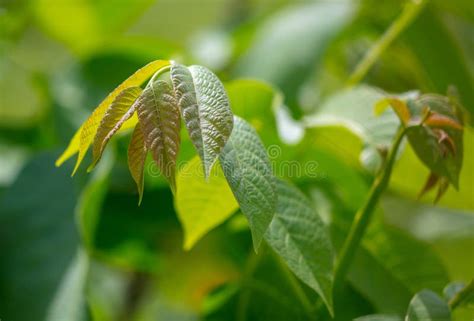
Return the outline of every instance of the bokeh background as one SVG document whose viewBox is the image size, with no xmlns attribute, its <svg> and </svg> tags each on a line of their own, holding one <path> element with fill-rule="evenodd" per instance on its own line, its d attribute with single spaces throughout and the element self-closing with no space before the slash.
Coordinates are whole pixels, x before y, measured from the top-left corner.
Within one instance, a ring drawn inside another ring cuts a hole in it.
<svg viewBox="0 0 474 321">
<path fill-rule="evenodd" d="M 126 149 L 130 137 L 127 133 L 114 140 L 99 167 L 88 175 L 85 166 L 71 179 L 72 159 L 58 169 L 53 163 L 85 118 L 111 90 L 141 66 L 155 59 L 172 59 L 188 64 L 201 64 L 215 71 L 227 87 L 234 112 L 248 120 L 257 128 L 266 146 L 279 145 L 275 163 L 284 160 L 317 161 L 317 173 L 311 177 L 287 172 L 281 173 L 303 189 L 314 201 L 321 215 L 346 229 L 355 210 L 365 197 L 377 160 L 366 144 L 346 129 L 338 127 L 310 129 L 304 133 L 299 120 L 318 111 L 330 96 L 344 89 L 347 79 L 357 63 L 402 11 L 406 1 L 174 0 L 0 0 L 0 319 L 5 321 L 56 320 L 300 320 L 298 303 L 285 280 L 287 270 L 269 250 L 252 254 L 250 235 L 242 216 L 238 212 L 187 251 L 182 250 L 183 233 L 175 212 L 172 195 L 162 179 L 148 166 L 144 200 L 138 208 L 135 186 L 127 170 Z M 428 174 L 408 146 L 402 154 L 378 215 L 379 224 L 369 236 L 351 277 L 351 291 L 347 296 L 346 319 L 378 311 L 401 312 L 414 292 L 421 286 L 440 290 L 450 280 L 468 281 L 474 270 L 474 244 L 473 129 L 466 125 L 465 158 L 459 193 L 451 188 L 438 206 L 432 206 L 432 194 L 416 202 L 416 196 Z M 433 0 L 372 67 L 364 82 L 391 92 L 419 91 L 445 93 L 449 85 L 455 85 L 469 116 L 474 110 L 474 5 L 472 0 Z M 473 311 L 459 311 L 456 320 L 470 320 Z M 195 152 L 185 144 L 181 157 L 184 162 Z M 388 292 L 379 294 L 372 284 L 377 283 Z M 273 112 L 274 105 L 282 107 L 276 118 Z M 356 104 L 349 98 L 341 103 Z"/>
</svg>

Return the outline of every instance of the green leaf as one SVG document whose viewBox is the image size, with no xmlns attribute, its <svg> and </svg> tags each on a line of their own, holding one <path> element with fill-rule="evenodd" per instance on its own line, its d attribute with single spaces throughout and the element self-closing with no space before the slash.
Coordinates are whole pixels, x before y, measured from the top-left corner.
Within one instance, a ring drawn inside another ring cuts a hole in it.
<svg viewBox="0 0 474 321">
<path fill-rule="evenodd" d="M 175 173 L 177 156 L 179 151 L 180 141 L 180 116 L 176 100 L 173 94 L 172 87 L 164 81 L 158 80 L 150 83 L 138 99 L 136 103 L 138 107 L 138 116 L 142 131 L 144 136 L 146 148 L 151 152 L 154 159 L 161 172 L 169 182 L 173 192 L 176 192 L 176 180 Z"/>
<path fill-rule="evenodd" d="M 423 95 L 416 99 L 408 101 L 408 105 L 412 114 L 422 119 L 427 118 L 422 124 L 408 127 L 407 134 L 410 143 L 418 157 L 433 173 L 440 177 L 447 177 L 450 183 L 459 188 L 459 175 L 461 170 L 463 159 L 463 138 L 462 121 L 458 116 L 458 112 L 457 108 L 453 103 L 450 98 L 438 95 L 431 94 L 429 95 Z M 433 116 L 439 118 L 439 116 L 444 117 L 444 122 L 431 123 L 425 122 L 430 120 Z M 454 128 L 446 122 L 446 118 L 462 127 Z M 430 113 L 429 118 L 423 115 L 428 112 Z"/>
<path fill-rule="evenodd" d="M 121 127 L 125 122 L 132 117 L 136 109 L 136 105 L 134 103 L 142 92 L 141 87 L 130 87 L 123 90 L 113 101 L 106 111 L 101 121 L 94 138 L 92 150 L 93 152 L 93 160 L 89 170 L 93 168 L 100 159 L 107 144 L 112 137 Z"/>
<path fill-rule="evenodd" d="M 435 292 L 428 290 L 423 290 L 414 296 L 410 303 L 406 317 L 406 321 L 451 321 L 451 315 L 449 307 L 447 303 L 438 296 Z"/>
<path fill-rule="evenodd" d="M 347 2 L 316 2 L 291 5 L 272 16 L 266 21 L 257 32 L 250 48 L 237 63 L 236 74 L 241 77 L 262 79 L 278 86 L 283 92 L 290 106 L 296 105 L 300 88 L 321 63 L 328 44 L 337 34 L 349 19 L 352 13 L 352 5 Z"/>
<path fill-rule="evenodd" d="M 391 145 L 394 136 L 400 123 L 395 113 L 388 108 L 378 115 L 374 112 L 374 108 L 378 102 L 386 97 L 386 93 L 377 88 L 362 85 L 339 92 L 327 99 L 318 110 L 315 114 L 307 117 L 305 121 L 307 127 L 338 126 L 344 126 L 360 138 L 367 144 L 374 148 L 379 147 L 386 148 Z"/>
<path fill-rule="evenodd" d="M 453 282 L 447 285 L 443 291 L 444 296 L 450 303 L 452 309 L 465 306 L 470 307 L 474 307 L 474 279 L 472 279 L 467 285 L 461 282 Z"/>
<path fill-rule="evenodd" d="M 75 321 L 86 321 L 86 301 L 85 292 L 89 269 L 89 259 L 84 251 L 80 249 L 74 259 L 71 263 L 63 279 L 55 296 L 52 301 L 47 314 L 46 321 L 62 321 L 66 320 Z"/>
<path fill-rule="evenodd" d="M 190 137 L 202 161 L 205 175 L 208 178 L 212 167 L 230 136 L 233 126 L 233 119 L 226 93 L 222 84 L 215 74 L 206 68 L 201 66 L 195 66 L 187 67 L 174 63 L 171 67 L 171 76 L 175 92 L 184 121 Z"/>
<path fill-rule="evenodd" d="M 243 213 L 247 217 L 252 235 L 255 250 L 257 250 L 266 231 L 274 215 L 276 206 L 276 202 L 275 179 L 273 175 L 271 165 L 264 146 L 254 129 L 245 121 L 236 116 L 234 118 L 234 128 L 231 136 L 228 142 L 225 146 L 220 156 L 220 162 L 226 178 L 234 195 L 238 202 Z"/>
<path fill-rule="evenodd" d="M 192 248 L 196 242 L 211 230 L 223 222 L 228 218 L 238 209 L 238 205 L 228 185 L 221 168 L 216 165 L 211 172 L 208 181 L 204 177 L 199 158 L 196 156 L 183 167 L 179 171 L 177 177 L 177 191 L 175 199 L 175 206 L 180 221 L 184 228 L 185 234 L 184 247 L 187 251 Z"/>
<path fill-rule="evenodd" d="M 265 235 L 265 239 L 276 252 L 281 256 L 292 271 L 304 282 L 320 295 L 331 313 L 333 313 L 332 297 L 333 269 L 333 252 L 329 234 L 324 224 L 311 203 L 298 189 L 281 180 L 277 180 L 276 188 L 277 194 L 277 205 L 275 215 Z"/>
<path fill-rule="evenodd" d="M 136 183 L 139 195 L 139 203 L 140 205 L 143 196 L 144 184 L 144 169 L 147 153 L 147 149 L 145 144 L 145 140 L 142 129 L 141 130 L 142 124 L 138 123 L 135 128 L 133 132 L 132 137 L 128 149 L 128 166 L 132 177 Z"/>
<path fill-rule="evenodd" d="M 85 156 L 90 145 L 92 143 L 103 116 L 110 105 L 123 90 L 129 87 L 139 86 L 146 80 L 159 70 L 168 66 L 170 61 L 164 60 L 155 60 L 138 70 L 112 91 L 99 105 L 77 131 L 71 140 L 68 146 L 61 156 L 56 161 L 56 166 L 59 166 L 76 153 L 79 153 L 73 172 L 73 174 L 76 172 Z"/>
<path fill-rule="evenodd" d="M 369 315 L 361 317 L 354 319 L 354 321 L 402 321 L 401 317 L 390 315 L 375 314 L 377 315 Z"/>
<path fill-rule="evenodd" d="M 0 200 L 0 259 L 2 263 L 0 274 L 0 291 L 2 298 L 0 302 L 1 318 L 6 320 L 27 321 L 36 319 L 41 320 L 45 319 L 50 304 L 57 295 L 61 282 L 77 251 L 79 239 L 75 223 L 74 210 L 76 203 L 76 189 L 68 174 L 71 168 L 69 166 L 58 170 L 53 164 L 55 155 L 49 154 L 43 154 L 35 157 L 23 169 L 14 183 L 4 191 Z"/>
</svg>

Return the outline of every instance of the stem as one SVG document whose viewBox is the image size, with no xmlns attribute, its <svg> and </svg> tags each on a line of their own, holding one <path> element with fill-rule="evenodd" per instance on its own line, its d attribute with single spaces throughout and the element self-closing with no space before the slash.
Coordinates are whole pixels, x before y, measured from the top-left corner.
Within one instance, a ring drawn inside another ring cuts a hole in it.
<svg viewBox="0 0 474 321">
<path fill-rule="evenodd" d="M 429 0 L 414 0 L 407 4 L 400 15 L 391 25 L 386 31 L 370 49 L 356 67 L 354 71 L 350 76 L 348 80 L 348 85 L 354 85 L 358 83 L 362 80 L 379 57 L 391 44 L 416 18 Z"/>
<path fill-rule="evenodd" d="M 473 279 L 460 291 L 449 301 L 449 307 L 453 310 L 457 307 L 468 297 L 474 293 L 474 279 Z"/>
<path fill-rule="evenodd" d="M 160 69 L 154 74 L 153 75 L 148 83 L 148 84 L 152 84 L 156 79 L 157 78 L 164 73 L 170 70 L 171 68 L 171 64 Z"/>
<path fill-rule="evenodd" d="M 356 214 L 348 235 L 344 243 L 336 266 L 334 280 L 334 287 L 335 291 L 341 289 L 346 275 L 356 251 L 367 228 L 375 208 L 382 194 L 388 186 L 393 167 L 397 154 L 400 145 L 406 132 L 404 127 L 401 127 L 398 131 L 388 155 L 384 166 L 375 179 L 370 190 L 368 198 L 363 206 L 358 211 Z"/>
</svg>

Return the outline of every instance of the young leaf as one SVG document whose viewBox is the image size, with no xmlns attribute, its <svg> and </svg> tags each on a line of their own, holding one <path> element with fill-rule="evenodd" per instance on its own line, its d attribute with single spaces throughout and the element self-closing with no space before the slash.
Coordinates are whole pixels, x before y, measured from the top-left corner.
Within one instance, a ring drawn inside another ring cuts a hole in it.
<svg viewBox="0 0 474 321">
<path fill-rule="evenodd" d="M 296 188 L 278 179 L 276 184 L 277 198 L 276 213 L 265 235 L 265 239 L 269 244 L 285 261 L 291 270 L 305 283 L 317 292 L 326 304 L 329 310 L 333 314 L 332 292 L 333 252 L 329 234 L 324 224 L 309 200 Z"/>
<path fill-rule="evenodd" d="M 134 114 L 136 107 L 134 103 L 143 90 L 139 87 L 130 87 L 123 90 L 114 100 L 107 110 L 97 130 L 93 143 L 92 152 L 93 150 L 93 160 L 89 170 L 93 168 L 100 159 L 105 148 L 108 142 L 112 137 L 130 117 Z"/>
<path fill-rule="evenodd" d="M 139 195 L 139 205 L 142 199 L 144 186 L 144 168 L 147 152 L 144 140 L 143 132 L 141 128 L 141 124 L 139 122 L 135 128 L 133 132 L 132 137 L 128 149 L 128 166 L 132 177 L 136 183 Z"/>
<path fill-rule="evenodd" d="M 209 69 L 199 66 L 186 67 L 178 64 L 171 65 L 171 76 L 175 92 L 182 115 L 191 139 L 203 163 L 205 177 L 208 177 L 212 167 L 231 134 L 233 126 L 233 118 L 228 99 L 223 86 L 219 79 Z"/>
<path fill-rule="evenodd" d="M 148 85 L 136 102 L 138 110 L 138 116 L 144 136 L 146 148 L 150 151 L 161 172 L 169 182 L 173 193 L 176 189 L 176 180 L 175 175 L 176 161 L 179 150 L 180 142 L 180 116 L 177 104 L 171 86 L 163 80 L 156 80 Z"/>
<path fill-rule="evenodd" d="M 170 62 L 167 60 L 155 60 L 137 71 L 118 86 L 105 98 L 93 112 L 91 116 L 85 121 L 75 134 L 63 154 L 58 159 L 56 162 L 56 166 L 60 166 L 66 160 L 78 152 L 79 153 L 73 173 L 74 174 L 84 158 L 89 147 L 93 140 L 100 122 L 108 107 L 123 90 L 128 87 L 139 86 L 156 72 L 161 69 L 169 66 Z"/>
<path fill-rule="evenodd" d="M 244 120 L 236 116 L 234 118 L 234 128 L 231 136 L 221 153 L 220 158 L 221 165 L 228 183 L 237 200 L 244 215 L 247 217 L 252 235 L 255 250 L 257 250 L 266 231 L 275 213 L 276 202 L 275 179 L 273 175 L 270 162 L 263 145 L 255 130 Z"/>
<path fill-rule="evenodd" d="M 451 315 L 449 307 L 447 303 L 439 297 L 436 293 L 429 290 L 423 290 L 414 296 L 410 303 L 406 317 L 406 321 L 451 321 Z"/>
<path fill-rule="evenodd" d="M 219 166 L 214 167 L 207 181 L 204 177 L 199 157 L 196 156 L 190 161 L 178 172 L 177 179 L 177 191 L 175 199 L 175 206 L 179 218 L 185 233 L 184 247 L 187 251 L 192 248 L 196 242 L 212 229 L 219 225 L 234 213 L 238 209 L 238 205 Z"/>
<path fill-rule="evenodd" d="M 462 166 L 463 152 L 463 139 L 462 120 L 458 118 L 457 107 L 451 103 L 449 98 L 437 95 L 428 94 L 407 102 L 408 106 L 413 117 L 407 129 L 407 136 L 411 146 L 420 160 L 430 169 L 432 173 L 439 177 L 446 177 L 455 188 L 458 188 L 460 171 Z"/>
</svg>

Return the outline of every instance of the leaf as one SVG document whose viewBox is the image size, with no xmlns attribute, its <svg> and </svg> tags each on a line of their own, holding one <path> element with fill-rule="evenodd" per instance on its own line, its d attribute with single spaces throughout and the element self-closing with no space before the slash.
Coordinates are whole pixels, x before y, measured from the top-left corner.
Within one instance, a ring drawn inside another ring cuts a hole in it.
<svg viewBox="0 0 474 321">
<path fill-rule="evenodd" d="M 55 296 L 52 301 L 47 314 L 46 321 L 61 321 L 65 320 L 76 321 L 80 321 L 87 320 L 86 315 L 86 286 L 89 269 L 89 259 L 84 250 L 79 249 L 74 259 L 69 266 Z"/>
<path fill-rule="evenodd" d="M 247 217 L 252 235 L 255 250 L 257 250 L 266 231 L 274 215 L 276 206 L 276 200 L 275 179 L 273 175 L 270 162 L 263 145 L 254 129 L 245 121 L 236 116 L 234 118 L 234 128 L 231 136 L 224 148 L 220 156 L 221 167 L 233 193 L 238 202 L 243 213 Z"/>
<path fill-rule="evenodd" d="M 467 306 L 468 307 L 474 307 L 474 279 L 470 279 L 472 280 L 467 284 L 460 282 L 453 282 L 449 284 L 444 288 L 443 292 L 444 296 L 448 301 L 450 305 L 453 310 L 459 307 Z M 454 307 L 453 302 L 456 302 Z"/>
<path fill-rule="evenodd" d="M 139 203 L 140 205 L 143 196 L 144 184 L 144 167 L 146 159 L 147 153 L 144 137 L 142 129 L 142 125 L 138 123 L 135 128 L 133 132 L 132 137 L 128 149 L 128 166 L 132 177 L 136 183 L 139 195 Z"/>
<path fill-rule="evenodd" d="M 190 137 L 202 161 L 204 170 L 205 177 L 209 176 L 212 167 L 230 136 L 233 126 L 233 118 L 226 93 L 222 84 L 218 78 L 212 72 L 206 68 L 201 66 L 195 66 L 187 67 L 174 63 L 171 67 L 171 76 L 175 92 L 181 112 L 183 118 Z"/>
<path fill-rule="evenodd" d="M 136 107 L 134 103 L 143 90 L 139 87 L 130 87 L 123 90 L 113 101 L 106 111 L 104 116 L 101 121 L 94 139 L 92 148 L 93 154 L 93 160 L 89 170 L 91 170 L 97 163 L 100 159 L 105 148 L 108 142 L 127 120 L 131 118 L 135 111 Z"/>
<path fill-rule="evenodd" d="M 49 154 L 36 155 L 22 170 L 14 183 L 3 192 L 0 201 L 0 259 L 1 263 L 0 282 L 0 290 L 2 298 L 0 304 L 1 318 L 5 320 L 27 321 L 36 319 L 44 320 L 53 298 L 57 296 L 57 291 L 77 251 L 79 240 L 75 222 L 74 211 L 76 204 L 76 189 L 73 182 L 68 176 L 69 166 L 58 170 L 53 165 L 55 155 Z"/>
<path fill-rule="evenodd" d="M 389 315 L 375 314 L 373 315 L 369 315 L 361 317 L 354 319 L 354 321 L 402 321 L 400 317 L 393 315 Z"/>
<path fill-rule="evenodd" d="M 411 113 L 415 119 L 419 119 L 418 123 L 407 127 L 407 136 L 410 143 L 418 157 L 434 174 L 440 177 L 446 177 L 455 188 L 459 188 L 459 175 L 462 167 L 463 159 L 463 131 L 458 129 L 462 124 L 462 120 L 457 117 L 457 106 L 453 104 L 449 98 L 443 96 L 431 94 L 428 94 L 412 100 L 408 100 L 408 104 Z M 426 116 L 428 121 L 434 117 L 434 121 L 429 126 L 422 121 Z M 453 125 L 450 123 L 456 123 L 457 125 Z M 446 121 L 447 118 L 452 121 Z M 450 126 L 446 126 L 449 122 Z"/>
<path fill-rule="evenodd" d="M 298 189 L 281 180 L 277 180 L 276 188 L 277 194 L 277 205 L 275 215 L 265 235 L 265 239 L 269 244 L 284 260 L 290 269 L 305 283 L 319 294 L 333 315 L 332 291 L 333 275 L 333 252 L 329 234 L 324 224 L 311 203 Z"/>
<path fill-rule="evenodd" d="M 423 290 L 414 296 L 410 303 L 406 317 L 406 321 L 451 321 L 451 315 L 449 307 L 447 303 L 438 296 L 435 292 L 428 290 Z"/>
<path fill-rule="evenodd" d="M 105 98 L 93 112 L 91 116 L 83 123 L 70 142 L 64 153 L 60 156 L 56 162 L 56 166 L 60 166 L 65 161 L 79 151 L 79 153 L 73 173 L 74 174 L 78 169 L 80 164 L 84 158 L 89 147 L 93 140 L 101 120 L 107 109 L 117 96 L 126 88 L 135 86 L 139 86 L 146 80 L 159 70 L 168 66 L 170 62 L 166 60 L 155 60 L 137 71 L 118 86 Z"/>
<path fill-rule="evenodd" d="M 172 88 L 165 81 L 157 80 L 149 84 L 137 101 L 138 116 L 146 147 L 151 153 L 155 161 L 161 172 L 168 181 L 173 192 L 176 192 L 176 180 L 175 173 L 177 156 L 179 151 L 180 141 L 180 116 L 176 100 L 173 94 Z"/>
<path fill-rule="evenodd" d="M 195 243 L 211 230 L 223 222 L 233 214 L 239 207 L 228 185 L 221 168 L 217 165 L 211 172 L 208 180 L 205 179 L 200 162 L 199 157 L 196 156 L 191 160 L 178 172 L 177 179 L 177 191 L 175 199 L 175 207 L 180 221 L 183 226 L 185 234 L 184 247 L 187 250 L 191 249 Z"/>
<path fill-rule="evenodd" d="M 322 63 L 327 46 L 349 20 L 353 12 L 352 3 L 330 2 L 325 1 L 313 3 L 297 3 L 279 11 L 264 22 L 257 32 L 249 49 L 238 61 L 235 74 L 241 78 L 255 78 L 267 81 L 275 85 L 282 90 L 291 108 L 296 106 L 301 87 Z"/>
</svg>

